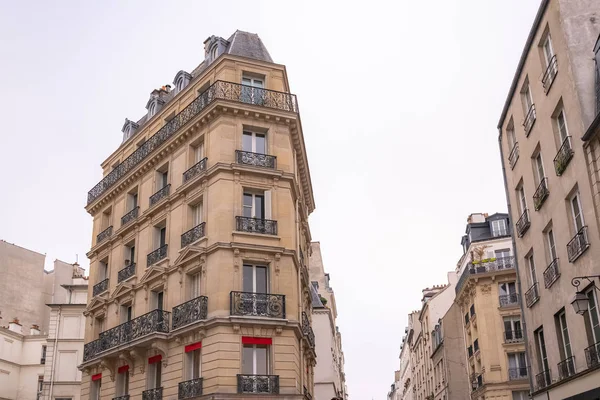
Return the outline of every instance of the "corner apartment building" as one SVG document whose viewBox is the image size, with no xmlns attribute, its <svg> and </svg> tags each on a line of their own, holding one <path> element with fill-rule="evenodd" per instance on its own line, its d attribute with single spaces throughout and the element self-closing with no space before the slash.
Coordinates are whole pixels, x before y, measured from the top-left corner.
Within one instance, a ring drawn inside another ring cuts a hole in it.
<svg viewBox="0 0 600 400">
<path fill-rule="evenodd" d="M 418 322 L 418 311 L 412 311 L 408 316 L 408 324 L 405 329 L 405 334 L 402 339 L 402 343 L 400 347 L 400 369 L 396 371 L 394 375 L 395 381 L 391 386 L 391 390 L 388 394 L 388 398 L 391 400 L 412 400 L 415 398 L 416 390 L 413 385 L 413 375 L 414 367 L 412 363 L 413 359 L 413 355 L 411 351 L 414 332 L 414 324 Z"/>
<path fill-rule="evenodd" d="M 599 94 L 598 77 L 600 67 L 597 41 L 600 30 L 600 3 L 595 1 L 545 0 L 541 3 L 520 59 L 498 124 L 500 148 L 510 217 L 515 227 L 515 251 L 520 281 L 524 291 L 525 336 L 534 378 L 531 387 L 533 399 L 584 399 L 600 396 L 600 372 L 598 358 L 600 343 L 598 275 L 600 271 L 600 235 L 598 221 L 598 143 L 596 133 Z M 575 310 L 571 303 L 577 291 L 580 301 L 574 304 L 587 308 Z"/>
<path fill-rule="evenodd" d="M 275 63 L 258 35 L 237 31 L 227 39 L 211 36 L 204 43 L 203 61 L 194 70 L 176 72 L 172 83 L 150 92 L 143 118 L 124 121 L 122 143 L 102 164 L 104 178 L 89 191 L 86 209 L 93 218 L 93 235 L 90 259 L 90 286 L 84 347 L 82 397 L 86 399 L 190 399 L 210 395 L 212 399 L 249 398 L 258 394 L 286 400 L 312 397 L 315 350 L 311 340 L 311 295 L 307 259 L 311 237 L 307 219 L 315 207 L 306 152 L 296 96 L 291 94 L 285 66 Z"/>
<path fill-rule="evenodd" d="M 309 275 L 311 282 L 312 304 L 312 325 L 314 332 L 308 332 L 309 339 L 314 342 L 318 362 L 314 370 L 314 400 L 329 400 L 336 398 L 347 400 L 348 394 L 344 369 L 345 362 L 341 334 L 336 322 L 338 313 L 334 290 L 330 284 L 330 275 L 326 273 L 324 268 L 320 244 L 319 242 L 310 242 Z M 309 326 L 307 320 L 304 326 Z"/>
<path fill-rule="evenodd" d="M 455 288 L 456 300 L 462 320 L 464 343 L 466 354 L 471 399 L 502 398 L 517 400 L 527 400 L 529 384 L 529 372 L 526 355 L 520 305 L 520 298 L 508 215 L 500 213 L 490 215 L 477 213 L 468 216 L 465 234 L 462 238 L 463 255 L 457 265 L 456 271 L 460 277 Z"/>
</svg>

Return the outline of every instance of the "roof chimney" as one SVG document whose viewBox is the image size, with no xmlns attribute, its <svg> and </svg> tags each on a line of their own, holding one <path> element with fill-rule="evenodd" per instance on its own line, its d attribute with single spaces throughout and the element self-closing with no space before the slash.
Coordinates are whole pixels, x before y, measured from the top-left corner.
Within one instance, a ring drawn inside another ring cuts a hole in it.
<svg viewBox="0 0 600 400">
<path fill-rule="evenodd" d="M 19 334 L 22 334 L 22 327 L 20 323 L 19 322 L 18 318 L 15 317 L 9 324 L 9 330 L 15 332 Z"/>
<path fill-rule="evenodd" d="M 40 335 L 39 325 L 33 324 L 30 329 L 30 335 Z"/>
</svg>

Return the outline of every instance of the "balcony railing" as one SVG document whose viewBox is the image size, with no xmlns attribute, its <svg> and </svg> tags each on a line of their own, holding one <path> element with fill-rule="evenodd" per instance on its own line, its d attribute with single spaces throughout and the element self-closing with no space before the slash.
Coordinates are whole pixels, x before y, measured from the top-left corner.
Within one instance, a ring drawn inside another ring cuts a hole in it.
<svg viewBox="0 0 600 400">
<path fill-rule="evenodd" d="M 516 223 L 516 229 L 518 237 L 523 237 L 529 228 L 531 223 L 529 216 L 529 214 L 528 209 L 525 209 L 525 210 L 522 214 L 519 219 Z"/>
<path fill-rule="evenodd" d="M 276 157 L 271 155 L 250 152 L 248 151 L 236 150 L 236 161 L 238 164 L 242 164 L 274 169 L 276 168 Z"/>
<path fill-rule="evenodd" d="M 518 143 L 519 142 L 515 143 L 509 155 L 509 162 L 512 170 L 514 167 L 519 157 L 519 148 Z"/>
<path fill-rule="evenodd" d="M 550 288 L 555 281 L 560 277 L 559 264 L 559 259 L 555 258 L 549 265 L 543 273 L 544 278 L 545 288 Z"/>
<path fill-rule="evenodd" d="M 550 370 L 545 370 L 535 376 L 536 386 L 537 390 L 543 389 L 551 384 L 551 374 Z"/>
<path fill-rule="evenodd" d="M 508 370 L 509 380 L 516 380 L 527 379 L 528 375 L 528 368 L 526 367 L 517 367 L 515 368 L 509 368 Z"/>
<path fill-rule="evenodd" d="M 130 211 L 125 214 L 121 219 L 121 226 L 124 226 L 128 224 L 128 223 L 137 219 L 139 212 L 139 206 L 136 206 Z"/>
<path fill-rule="evenodd" d="M 252 218 L 248 217 L 238 216 L 236 218 L 236 230 L 238 231 L 263 234 L 277 235 L 277 221 L 265 219 Z"/>
<path fill-rule="evenodd" d="M 569 242 L 567 245 L 568 258 L 571 263 L 578 259 L 589 247 L 590 245 L 587 234 L 587 226 L 583 226 L 577 233 Z"/>
<path fill-rule="evenodd" d="M 163 310 L 156 309 L 148 313 L 100 333 L 100 338 L 84 345 L 84 349 L 83 362 L 88 361 L 98 356 L 98 354 L 138 339 L 153 333 L 169 333 L 169 319 L 170 313 Z"/>
<path fill-rule="evenodd" d="M 119 396 L 117 397 L 113 397 L 112 400 L 130 400 L 130 395 L 128 394 L 126 395 Z"/>
<path fill-rule="evenodd" d="M 194 398 L 203 395 L 203 378 L 198 378 L 178 383 L 178 400 Z"/>
<path fill-rule="evenodd" d="M 540 182 L 533 196 L 534 207 L 537 212 L 542 206 L 549 194 L 548 184 L 548 180 L 544 177 Z"/>
<path fill-rule="evenodd" d="M 315 348 L 315 336 L 309 320 L 307 314 L 304 312 L 302 312 L 302 330 L 304 337 L 306 337 L 309 344 L 311 348 Z"/>
<path fill-rule="evenodd" d="M 113 226 L 109 226 L 109 227 L 104 230 L 105 231 L 100 232 L 97 236 L 96 244 L 98 244 L 109 238 L 111 235 L 112 237 Z"/>
<path fill-rule="evenodd" d="M 575 360 L 573 355 L 557 364 L 558 370 L 559 380 L 562 380 L 571 376 L 575 374 Z"/>
<path fill-rule="evenodd" d="M 542 77 L 542 82 L 545 93 L 548 93 L 557 74 L 558 70 L 556 55 L 554 55 L 548 64 L 547 68 Z"/>
<path fill-rule="evenodd" d="M 163 398 L 163 389 L 164 388 L 161 387 L 157 388 L 146 390 L 142 392 L 142 400 L 162 400 Z"/>
<path fill-rule="evenodd" d="M 200 320 L 205 320 L 207 317 L 207 308 L 208 298 L 205 296 L 200 296 L 174 307 L 172 311 L 172 329 L 174 330 Z"/>
<path fill-rule="evenodd" d="M 152 206 L 156 204 L 162 200 L 163 199 L 169 196 L 171 184 L 167 184 L 167 185 L 160 189 L 154 194 L 150 197 L 149 201 L 149 205 Z"/>
<path fill-rule="evenodd" d="M 279 394 L 279 376 L 273 375 L 253 375 L 237 374 L 237 385 L 238 393 L 272 394 Z"/>
<path fill-rule="evenodd" d="M 93 287 L 93 296 L 96 296 L 108 290 L 109 284 L 109 280 L 108 278 L 101 281 L 95 285 Z"/>
<path fill-rule="evenodd" d="M 312 396 L 309 391 L 306 387 L 307 386 L 303 386 L 304 399 L 307 400 L 312 400 L 313 397 Z"/>
<path fill-rule="evenodd" d="M 136 265 L 135 263 L 131 263 L 119 271 L 118 272 L 118 281 L 119 283 L 126 280 L 131 277 L 135 275 L 135 269 Z"/>
<path fill-rule="evenodd" d="M 593 368 L 599 365 L 600 365 L 600 342 L 599 342 L 585 349 L 585 355 L 588 368 Z"/>
<path fill-rule="evenodd" d="M 165 258 L 166 258 L 168 251 L 168 244 L 165 244 L 147 255 L 147 266 L 150 266 L 156 263 Z"/>
<path fill-rule="evenodd" d="M 181 235 L 181 246 L 182 248 L 196 241 L 205 236 L 205 223 L 203 222 Z"/>
<path fill-rule="evenodd" d="M 471 381 L 473 386 L 472 387 L 472 391 L 476 391 L 477 390 L 483 386 L 483 374 L 476 375 L 475 373 L 471 375 Z"/>
<path fill-rule="evenodd" d="M 525 294 L 526 304 L 528 308 L 532 307 L 539 299 L 539 295 L 538 284 L 536 281 L 531 287 Z"/>
<path fill-rule="evenodd" d="M 473 341 L 473 349 L 474 353 L 476 353 L 480 350 L 478 342 L 478 339 L 475 339 L 474 343 Z"/>
<path fill-rule="evenodd" d="M 519 343 L 524 341 L 523 334 L 522 330 L 511 330 L 509 331 L 505 331 L 504 335 L 505 341 L 505 343 Z"/>
<path fill-rule="evenodd" d="M 557 176 L 560 176 L 566 169 L 569 163 L 573 156 L 574 152 L 572 148 L 571 141 L 571 136 L 566 137 L 558 151 L 554 159 L 554 163 L 555 169 Z"/>
<path fill-rule="evenodd" d="M 514 258 L 512 255 L 507 257 L 501 257 L 488 261 L 477 263 L 469 263 L 461 275 L 459 280 L 456 286 L 455 292 L 458 294 L 468 279 L 470 275 L 480 274 L 493 272 L 501 270 L 512 269 L 514 268 Z"/>
<path fill-rule="evenodd" d="M 526 136 L 530 136 L 529 135 L 534 124 L 536 120 L 536 113 L 535 106 L 536 105 L 532 104 L 529 109 L 522 124 L 524 127 Z"/>
<path fill-rule="evenodd" d="M 512 294 L 503 295 L 499 295 L 499 304 L 501 308 L 507 307 L 518 306 L 520 303 L 520 297 L 518 293 L 510 293 Z"/>
<path fill-rule="evenodd" d="M 248 87 L 236 83 L 221 81 L 216 81 L 173 118 L 169 121 L 155 134 L 151 137 L 88 192 L 88 204 L 92 203 L 117 183 L 122 178 L 131 171 L 177 132 L 181 128 L 202 112 L 208 105 L 217 100 L 224 100 L 245 103 L 269 108 L 298 113 L 296 95 L 264 89 L 256 90 L 248 96 Z"/>
<path fill-rule="evenodd" d="M 285 295 L 260 293 L 242 292 L 232 291 L 230 294 L 230 311 L 231 315 L 246 316 L 255 316 L 285 319 L 286 314 L 285 309 Z"/>
<path fill-rule="evenodd" d="M 471 358 L 474 354 L 473 350 L 473 346 L 471 345 L 472 346 L 468 346 L 467 350 L 468 354 L 468 357 Z"/>
<path fill-rule="evenodd" d="M 192 179 L 193 177 L 197 176 L 206 170 L 207 162 L 207 158 L 205 157 L 183 173 L 183 183 L 185 183 Z"/>
</svg>

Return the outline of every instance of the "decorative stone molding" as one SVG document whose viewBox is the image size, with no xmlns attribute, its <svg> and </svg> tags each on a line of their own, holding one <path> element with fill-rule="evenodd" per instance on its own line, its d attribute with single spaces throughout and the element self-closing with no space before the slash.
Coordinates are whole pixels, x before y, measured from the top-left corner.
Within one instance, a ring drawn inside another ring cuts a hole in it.
<svg viewBox="0 0 600 400">
<path fill-rule="evenodd" d="M 125 351 L 121 353 L 118 355 L 119 359 L 123 364 L 124 365 L 129 365 L 129 372 L 130 376 L 134 376 L 135 366 L 135 362 L 134 358 L 132 358 L 130 354 Z"/>
<path fill-rule="evenodd" d="M 485 284 L 481 285 L 481 292 L 484 294 L 490 294 L 491 292 L 491 285 L 489 284 Z"/>
<path fill-rule="evenodd" d="M 129 354 L 134 362 L 134 363 L 138 363 L 140 367 L 140 373 L 144 374 L 145 370 L 145 366 L 146 364 L 145 360 L 137 350 L 131 350 L 130 349 Z"/>
<path fill-rule="evenodd" d="M 162 356 L 162 366 L 165 367 L 168 365 L 168 349 L 167 344 L 161 341 L 156 341 L 151 344 L 151 347 L 154 351 Z"/>
<path fill-rule="evenodd" d="M 114 383 L 115 377 L 115 366 L 113 361 L 109 359 L 103 359 L 100 363 L 100 367 L 103 371 L 106 370 L 109 372 L 109 376 Z"/>
<path fill-rule="evenodd" d="M 234 332 L 235 333 L 239 333 L 240 331 L 240 325 L 238 324 L 234 324 L 232 327 L 232 328 Z"/>
</svg>

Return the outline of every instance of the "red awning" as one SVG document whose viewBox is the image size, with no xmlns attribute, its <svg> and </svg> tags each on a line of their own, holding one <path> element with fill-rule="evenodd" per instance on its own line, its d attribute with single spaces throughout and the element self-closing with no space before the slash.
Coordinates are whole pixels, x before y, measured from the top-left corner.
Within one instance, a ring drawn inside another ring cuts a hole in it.
<svg viewBox="0 0 600 400">
<path fill-rule="evenodd" d="M 158 355 L 148 358 L 148 364 L 153 364 L 161 361 L 162 359 L 162 355 Z"/>
<path fill-rule="evenodd" d="M 202 347 L 202 341 L 198 342 L 185 346 L 185 351 L 186 353 L 189 352 L 199 349 Z"/>
<path fill-rule="evenodd" d="M 245 344 L 266 345 L 272 345 L 272 340 L 271 338 L 251 337 L 243 336 L 242 339 L 242 343 Z"/>
</svg>

